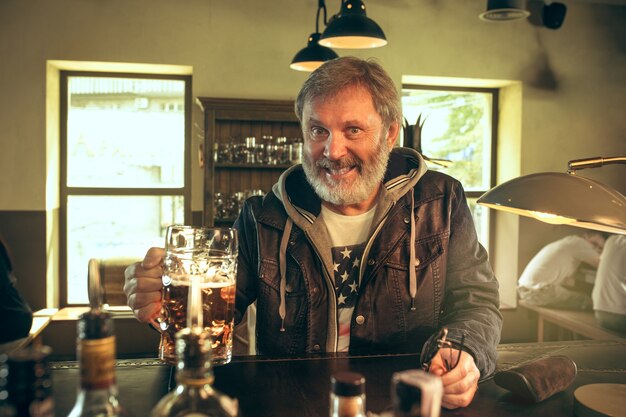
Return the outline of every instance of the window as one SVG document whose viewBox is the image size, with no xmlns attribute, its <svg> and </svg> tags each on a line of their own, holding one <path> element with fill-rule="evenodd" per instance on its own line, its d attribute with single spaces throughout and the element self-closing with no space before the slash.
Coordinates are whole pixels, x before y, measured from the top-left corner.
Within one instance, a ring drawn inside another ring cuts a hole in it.
<svg viewBox="0 0 626 417">
<path fill-rule="evenodd" d="M 61 306 L 87 303 L 87 265 L 90 258 L 114 258 L 141 259 L 150 246 L 162 246 L 165 227 L 171 224 L 186 222 L 190 214 L 189 182 L 190 76 L 160 76 L 102 73 L 62 72 L 61 79 L 61 254 Z"/>
<path fill-rule="evenodd" d="M 404 117 L 412 125 L 416 125 L 419 117 L 421 145 L 422 153 L 432 160 L 426 162 L 430 169 L 442 171 L 456 178 L 463 184 L 479 238 L 484 247 L 489 248 L 489 237 L 490 231 L 488 210 L 476 204 L 476 199 L 495 184 L 495 162 L 497 122 L 497 89 L 425 86 L 421 85 L 403 85 L 402 94 L 402 102 Z"/>
</svg>

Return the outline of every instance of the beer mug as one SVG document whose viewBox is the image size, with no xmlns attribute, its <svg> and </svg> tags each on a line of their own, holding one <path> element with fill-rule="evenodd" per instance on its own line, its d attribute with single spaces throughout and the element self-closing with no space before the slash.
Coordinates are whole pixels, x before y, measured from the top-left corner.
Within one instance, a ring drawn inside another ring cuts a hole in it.
<svg viewBox="0 0 626 417">
<path fill-rule="evenodd" d="M 187 302 L 192 280 L 200 286 L 202 294 L 202 320 L 204 328 L 212 335 L 212 364 L 219 365 L 228 363 L 232 356 L 232 349 L 238 244 L 236 230 L 231 228 L 218 228 L 174 225 L 167 228 L 165 247 L 166 254 L 163 264 L 163 287 L 161 316 L 158 321 L 162 331 L 158 357 L 168 364 L 176 364 L 175 333 L 186 327 L 188 310 Z"/>
</svg>

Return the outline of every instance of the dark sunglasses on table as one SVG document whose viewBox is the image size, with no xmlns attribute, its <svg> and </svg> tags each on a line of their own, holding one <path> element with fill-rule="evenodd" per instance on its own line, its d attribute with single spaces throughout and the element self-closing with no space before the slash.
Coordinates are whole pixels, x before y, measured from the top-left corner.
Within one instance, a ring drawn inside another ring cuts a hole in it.
<svg viewBox="0 0 626 417">
<path fill-rule="evenodd" d="M 422 369 L 427 372 L 429 371 L 432 359 L 436 356 L 436 354 L 442 350 L 447 348 L 447 355 L 442 351 L 441 355 L 444 361 L 447 373 L 453 369 L 458 365 L 464 344 L 464 334 L 461 334 L 461 339 L 460 344 L 454 344 L 448 340 L 447 341 L 448 329 L 444 327 L 441 329 L 434 342 L 429 344 L 428 349 L 423 356 Z M 452 348 L 457 349 L 458 353 L 453 352 Z"/>
</svg>

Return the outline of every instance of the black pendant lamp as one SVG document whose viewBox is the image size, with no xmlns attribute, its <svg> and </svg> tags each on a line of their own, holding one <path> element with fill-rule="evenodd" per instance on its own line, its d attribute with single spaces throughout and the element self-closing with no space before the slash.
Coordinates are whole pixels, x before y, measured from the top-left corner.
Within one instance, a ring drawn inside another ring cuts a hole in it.
<svg viewBox="0 0 626 417">
<path fill-rule="evenodd" d="M 319 0 L 316 18 L 316 31 L 310 35 L 309 34 L 307 46 L 299 51 L 294 57 L 290 65 L 290 68 L 300 71 L 312 71 L 316 69 L 325 62 L 338 57 L 337 53 L 328 47 L 322 46 L 319 43 L 321 35 L 319 32 L 319 19 L 320 11 L 324 11 L 324 23 L 326 23 L 326 8 L 323 0 Z"/>
<path fill-rule="evenodd" d="M 341 9 L 339 14 L 332 16 L 327 26 L 320 39 L 319 44 L 326 47 L 337 48 L 360 49 L 381 47 L 388 43 L 386 39 L 385 35 L 379 25 L 371 19 L 367 17 L 365 5 L 362 0 L 342 0 Z"/>
</svg>

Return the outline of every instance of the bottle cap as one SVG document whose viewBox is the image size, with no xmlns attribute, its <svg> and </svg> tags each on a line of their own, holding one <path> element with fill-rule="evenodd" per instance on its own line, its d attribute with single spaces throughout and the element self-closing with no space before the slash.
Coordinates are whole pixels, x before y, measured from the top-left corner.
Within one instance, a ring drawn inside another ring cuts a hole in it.
<svg viewBox="0 0 626 417">
<path fill-rule="evenodd" d="M 113 321 L 110 314 L 96 309 L 91 309 L 91 310 L 81 315 L 77 323 L 77 328 L 78 338 L 82 340 L 89 339 L 99 339 L 114 336 Z"/>
<path fill-rule="evenodd" d="M 333 393 L 339 396 L 359 396 L 365 393 L 365 377 L 360 373 L 345 371 L 334 373 L 331 377 L 331 389 Z"/>
</svg>

